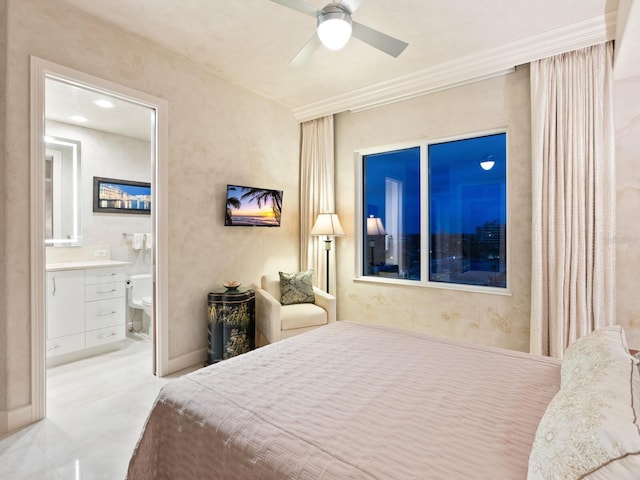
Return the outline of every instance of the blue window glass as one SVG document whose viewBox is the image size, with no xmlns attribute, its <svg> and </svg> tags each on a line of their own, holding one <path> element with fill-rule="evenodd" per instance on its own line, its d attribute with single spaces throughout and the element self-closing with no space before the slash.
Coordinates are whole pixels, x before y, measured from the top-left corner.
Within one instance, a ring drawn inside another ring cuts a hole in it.
<svg viewBox="0 0 640 480">
<path fill-rule="evenodd" d="M 428 145 L 429 264 L 429 281 L 437 282 L 506 288 L 507 282 L 506 199 L 506 133 L 491 135 Z"/>
<path fill-rule="evenodd" d="M 420 146 L 405 149 L 363 156 L 363 204 L 364 208 L 363 229 L 363 276 L 371 276 L 419 280 L 421 275 L 420 200 Z"/>
</svg>

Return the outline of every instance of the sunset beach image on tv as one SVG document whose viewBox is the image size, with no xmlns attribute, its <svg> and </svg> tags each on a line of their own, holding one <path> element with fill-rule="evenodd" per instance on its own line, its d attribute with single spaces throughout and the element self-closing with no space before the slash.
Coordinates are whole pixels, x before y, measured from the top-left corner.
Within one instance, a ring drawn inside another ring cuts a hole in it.
<svg viewBox="0 0 640 480">
<path fill-rule="evenodd" d="M 283 191 L 277 190 L 232 185 L 228 185 L 227 190 L 225 222 L 225 226 L 256 226 L 279 227 L 281 219 Z"/>
</svg>

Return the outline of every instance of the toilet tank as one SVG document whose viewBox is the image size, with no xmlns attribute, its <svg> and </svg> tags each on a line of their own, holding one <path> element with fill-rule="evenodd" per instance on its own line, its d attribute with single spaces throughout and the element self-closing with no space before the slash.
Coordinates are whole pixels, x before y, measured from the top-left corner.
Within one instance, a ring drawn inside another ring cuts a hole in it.
<svg viewBox="0 0 640 480">
<path fill-rule="evenodd" d="M 146 274 L 140 274 L 130 275 L 127 280 L 127 297 L 129 306 L 141 308 L 143 298 L 148 297 L 152 295 L 152 275 L 148 273 Z"/>
</svg>

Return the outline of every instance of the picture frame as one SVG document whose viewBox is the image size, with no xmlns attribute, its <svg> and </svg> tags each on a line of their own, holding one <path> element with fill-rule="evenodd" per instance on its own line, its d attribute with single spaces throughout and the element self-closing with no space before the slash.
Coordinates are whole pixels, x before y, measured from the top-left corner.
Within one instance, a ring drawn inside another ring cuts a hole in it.
<svg viewBox="0 0 640 480">
<path fill-rule="evenodd" d="M 151 211 L 151 184 L 147 182 L 142 182 L 101 177 L 93 177 L 93 211 L 101 213 L 110 213 L 139 214 L 150 215 Z"/>
</svg>

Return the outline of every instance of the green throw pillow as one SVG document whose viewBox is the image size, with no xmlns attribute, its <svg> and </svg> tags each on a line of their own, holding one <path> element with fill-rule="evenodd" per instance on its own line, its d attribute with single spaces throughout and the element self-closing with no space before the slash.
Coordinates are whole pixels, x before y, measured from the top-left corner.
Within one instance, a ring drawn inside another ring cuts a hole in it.
<svg viewBox="0 0 640 480">
<path fill-rule="evenodd" d="M 305 303 L 315 303 L 315 298 L 312 281 L 313 270 L 309 270 L 304 272 L 288 273 L 279 272 L 280 279 L 281 299 L 281 305 L 287 305 Z"/>
</svg>

